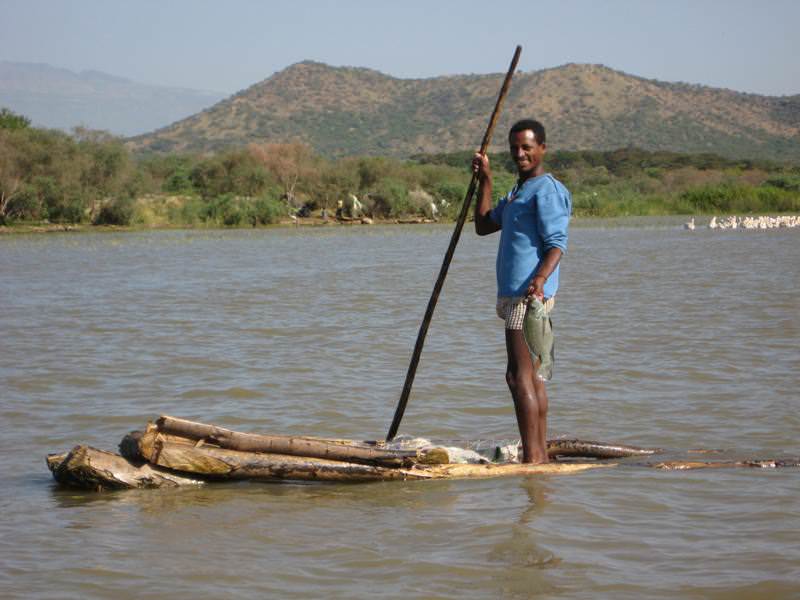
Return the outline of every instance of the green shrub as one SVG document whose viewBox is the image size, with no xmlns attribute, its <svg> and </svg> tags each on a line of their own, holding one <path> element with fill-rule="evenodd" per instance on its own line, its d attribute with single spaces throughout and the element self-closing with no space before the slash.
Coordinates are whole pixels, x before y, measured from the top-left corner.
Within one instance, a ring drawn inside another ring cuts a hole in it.
<svg viewBox="0 0 800 600">
<path fill-rule="evenodd" d="M 242 217 L 236 198 L 232 193 L 226 193 L 213 198 L 206 202 L 205 221 L 220 225 L 237 225 L 241 223 Z"/>
<path fill-rule="evenodd" d="M 53 222 L 64 223 L 80 223 L 84 221 L 86 210 L 84 201 L 80 194 L 73 190 L 66 190 L 56 189 L 52 195 L 48 194 L 44 199 L 46 214 L 46 218 Z"/>
<path fill-rule="evenodd" d="M 461 204 L 463 201 L 467 191 L 468 183 L 448 180 L 439 183 L 434 190 L 434 194 L 452 204 Z"/>
<path fill-rule="evenodd" d="M 726 183 L 725 184 L 707 185 L 685 191 L 681 194 L 680 198 L 695 209 L 693 210 L 705 213 L 730 212 L 733 204 L 735 203 L 739 204 L 738 200 L 743 191 L 740 187 Z"/>
<path fill-rule="evenodd" d="M 21 189 L 11 199 L 7 204 L 3 218 L 3 222 L 9 222 L 17 220 L 38 220 L 42 219 L 44 212 L 44 208 L 34 185 L 23 185 Z"/>
<path fill-rule="evenodd" d="M 174 167 L 167 175 L 162 186 L 163 191 L 171 193 L 189 193 L 194 190 L 191 178 L 192 167 L 189 160 L 185 159 L 180 161 L 175 161 Z"/>
<path fill-rule="evenodd" d="M 592 169 L 584 176 L 583 183 L 590 186 L 600 186 L 609 184 L 611 180 L 608 170 L 604 166 L 599 166 Z"/>
<path fill-rule="evenodd" d="M 269 195 L 265 195 L 256 199 L 253 205 L 253 216 L 256 224 L 267 225 L 277 223 L 282 217 L 286 215 L 286 205 L 279 200 Z"/>
<path fill-rule="evenodd" d="M 375 217 L 383 218 L 404 216 L 409 214 L 410 210 L 410 206 L 408 200 L 408 189 L 403 181 L 393 178 L 385 178 L 378 182 L 374 192 L 370 194 L 365 205 L 368 213 Z"/>
<path fill-rule="evenodd" d="M 194 225 L 204 222 L 207 212 L 207 207 L 204 201 L 196 197 L 190 197 L 181 205 L 168 207 L 168 217 L 171 222 L 184 225 Z"/>
<path fill-rule="evenodd" d="M 229 194 L 248 196 L 256 196 L 262 192 L 270 181 L 270 177 L 264 166 L 249 152 L 245 150 L 237 150 L 214 156 L 206 159 L 194 166 L 189 175 L 190 180 L 194 189 L 207 199 Z"/>
<path fill-rule="evenodd" d="M 126 197 L 122 197 L 103 204 L 94 219 L 93 224 L 98 225 L 106 225 L 127 226 L 131 224 L 134 213 L 134 202 L 132 198 Z"/>
<path fill-rule="evenodd" d="M 685 191 L 680 196 L 680 200 L 685 202 L 691 206 L 697 211 L 707 213 L 742 213 L 765 212 L 797 211 L 800 206 L 800 199 L 797 194 L 778 187 L 770 186 L 763 186 L 755 187 L 738 183 L 725 183 L 716 185 L 710 185 Z"/>
<path fill-rule="evenodd" d="M 663 177 L 664 169 L 657 167 L 646 167 L 643 171 L 645 175 L 654 179 L 661 180 Z"/>
<path fill-rule="evenodd" d="M 573 195 L 573 214 L 576 216 L 600 216 L 602 208 L 601 202 L 596 192 L 586 192 Z"/>
<path fill-rule="evenodd" d="M 30 125 L 30 119 L 22 115 L 17 114 L 6 108 L 2 108 L 0 111 L 0 129 L 27 129 Z"/>
<path fill-rule="evenodd" d="M 358 163 L 357 172 L 360 183 L 359 184 L 360 189 L 364 191 L 368 191 L 373 189 L 390 176 L 394 170 L 394 161 L 381 157 L 362 158 Z"/>
<path fill-rule="evenodd" d="M 796 212 L 800 211 L 800 194 L 794 191 L 788 192 L 786 188 L 768 187 L 759 187 L 754 190 L 758 205 L 753 210 L 763 212 Z"/>
<path fill-rule="evenodd" d="M 795 192 L 800 192 L 800 175 L 786 174 L 779 174 L 771 177 L 764 181 L 763 186 L 767 186 Z"/>
<path fill-rule="evenodd" d="M 190 193 L 194 190 L 190 176 L 190 171 L 187 169 L 171 173 L 164 182 L 162 186 L 162 190 L 169 193 Z"/>
</svg>

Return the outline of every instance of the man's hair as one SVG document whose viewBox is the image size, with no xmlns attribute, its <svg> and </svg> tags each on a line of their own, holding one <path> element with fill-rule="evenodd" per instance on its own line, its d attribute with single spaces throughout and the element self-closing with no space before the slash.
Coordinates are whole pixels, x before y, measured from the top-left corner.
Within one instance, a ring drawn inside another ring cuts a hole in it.
<svg viewBox="0 0 800 600">
<path fill-rule="evenodd" d="M 527 130 L 531 130 L 534 134 L 536 140 L 538 144 L 544 144 L 546 141 L 546 135 L 544 126 L 539 121 L 532 119 L 524 119 L 515 123 L 511 128 L 509 132 L 509 136 L 515 133 Z"/>
</svg>

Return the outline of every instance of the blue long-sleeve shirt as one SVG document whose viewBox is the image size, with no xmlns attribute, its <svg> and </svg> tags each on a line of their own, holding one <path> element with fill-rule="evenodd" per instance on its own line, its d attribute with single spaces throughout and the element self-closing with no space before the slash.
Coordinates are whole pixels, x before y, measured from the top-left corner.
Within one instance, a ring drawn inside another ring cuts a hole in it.
<svg viewBox="0 0 800 600">
<path fill-rule="evenodd" d="M 527 180 L 520 186 L 515 186 L 490 213 L 490 218 L 502 228 L 496 263 L 498 296 L 525 296 L 532 277 L 547 250 L 556 247 L 567 252 L 568 227 L 572 206 L 571 195 L 564 185 L 549 174 L 545 174 Z M 544 295 L 548 298 L 554 296 L 558 288 L 560 266 L 557 266 L 544 285 Z"/>
</svg>

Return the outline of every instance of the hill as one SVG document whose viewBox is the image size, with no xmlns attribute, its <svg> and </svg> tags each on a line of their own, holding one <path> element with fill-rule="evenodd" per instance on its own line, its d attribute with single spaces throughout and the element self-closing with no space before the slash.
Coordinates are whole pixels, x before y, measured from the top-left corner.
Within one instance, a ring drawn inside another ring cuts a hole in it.
<svg viewBox="0 0 800 600">
<path fill-rule="evenodd" d="M 94 129 L 107 130 L 117 135 L 130 136 L 150 131 L 191 115 L 218 102 L 226 96 L 221 93 L 143 84 L 97 71 L 85 71 L 78 73 L 44 64 L 0 61 L 0 105 L 30 118 L 35 126 L 67 130 L 79 125 Z"/>
<path fill-rule="evenodd" d="M 136 150 L 169 151 L 212 151 L 256 141 L 305 141 L 323 154 L 334 156 L 355 155 L 385 155 L 403 157 L 419 153 L 444 152 L 472 148 L 479 143 L 500 84 L 502 74 L 449 76 L 425 79 L 399 79 L 366 68 L 336 67 L 308 61 L 295 64 L 191 117 L 129 141 Z M 506 131 L 512 120 L 526 116 L 538 118 L 548 126 L 550 146 L 557 149 L 602 150 L 633 146 L 652 151 L 711 152 L 733 158 L 760 158 L 800 161 L 800 96 L 772 97 L 681 83 L 669 83 L 632 76 L 600 65 L 569 64 L 555 68 L 516 75 L 497 131 Z M 497 135 L 493 149 L 503 149 L 503 135 Z"/>
</svg>

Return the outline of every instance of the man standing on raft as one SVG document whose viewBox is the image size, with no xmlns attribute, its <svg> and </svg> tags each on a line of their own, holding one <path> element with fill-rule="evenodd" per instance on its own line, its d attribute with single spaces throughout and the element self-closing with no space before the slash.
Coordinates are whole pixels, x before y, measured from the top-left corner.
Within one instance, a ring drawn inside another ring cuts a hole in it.
<svg viewBox="0 0 800 600">
<path fill-rule="evenodd" d="M 567 246 L 568 226 L 572 203 L 570 194 L 563 184 L 545 172 L 542 163 L 546 150 L 546 135 L 542 124 L 534 120 L 522 120 L 513 125 L 509 133 L 509 149 L 518 171 L 518 181 L 511 191 L 492 209 L 492 176 L 488 157 L 476 152 L 471 166 L 479 179 L 475 215 L 475 232 L 482 236 L 501 230 L 496 266 L 498 290 L 497 315 L 505 321 L 505 334 L 508 359 L 506 379 L 512 395 L 523 447 L 522 463 L 548 463 L 546 443 L 546 421 L 548 405 L 545 381 L 550 379 L 553 359 L 553 333 L 549 314 L 553 307 L 559 279 L 559 262 Z"/>
</svg>

